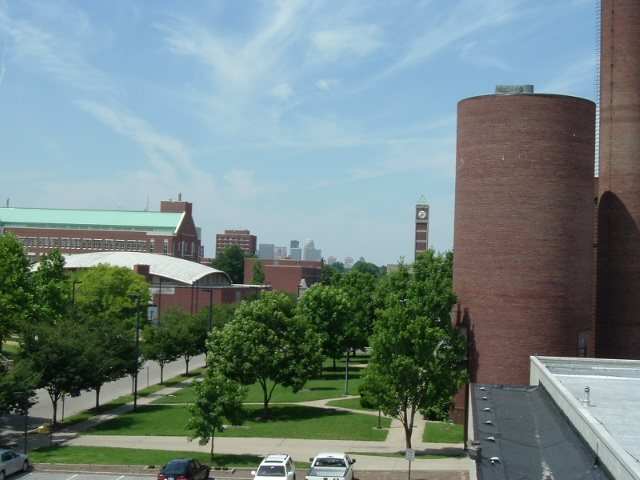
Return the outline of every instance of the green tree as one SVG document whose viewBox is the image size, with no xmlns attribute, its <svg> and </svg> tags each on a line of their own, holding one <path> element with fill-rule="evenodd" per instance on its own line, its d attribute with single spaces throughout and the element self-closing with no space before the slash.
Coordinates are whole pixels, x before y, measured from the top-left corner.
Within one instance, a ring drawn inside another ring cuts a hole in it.
<svg viewBox="0 0 640 480">
<path fill-rule="evenodd" d="M 407 266 L 401 263 L 397 271 L 390 274 L 382 281 L 376 293 L 379 307 L 371 341 L 372 355 L 365 373 L 361 392 L 366 402 L 379 408 L 387 415 L 399 419 L 404 426 L 406 447 L 411 449 L 411 436 L 416 412 L 442 412 L 444 406 L 450 407 L 452 399 L 466 380 L 466 373 L 461 367 L 465 348 L 464 341 L 458 332 L 451 327 L 450 312 L 456 300 L 451 288 L 451 268 L 452 256 L 448 254 L 437 254 L 431 249 L 419 255 L 412 274 Z"/>
<path fill-rule="evenodd" d="M 324 262 L 321 267 L 321 284 L 328 286 L 335 284 L 339 279 L 342 275 L 344 271 L 344 267 L 342 265 L 342 269 L 336 267 L 336 264 L 330 265 Z"/>
<path fill-rule="evenodd" d="M 0 354 L 2 350 L 3 341 L 11 334 L 19 331 L 23 325 L 31 322 L 34 314 L 33 310 L 35 291 L 33 279 L 30 273 L 30 263 L 22 244 L 13 233 L 0 234 Z"/>
<path fill-rule="evenodd" d="M 26 406 L 32 406 L 35 402 L 30 399 L 35 395 L 40 380 L 40 376 L 39 372 L 33 370 L 30 365 L 25 362 L 19 360 L 13 363 L 11 370 L 7 370 L 4 365 L 0 363 L 0 415 L 13 412 L 24 414 Z"/>
<path fill-rule="evenodd" d="M 336 360 L 342 357 L 348 347 L 348 336 L 349 324 L 352 317 L 352 313 L 346 292 L 336 287 L 315 284 L 299 299 L 297 307 L 298 314 L 307 321 L 320 336 L 322 344 L 322 353 L 333 360 L 333 365 L 336 369 Z"/>
<path fill-rule="evenodd" d="M 251 385 L 258 382 L 263 390 L 263 416 L 268 419 L 268 406 L 275 385 L 281 385 L 296 392 L 300 390 L 316 370 L 321 360 L 321 344 L 319 336 L 313 331 L 308 323 L 294 315 L 294 301 L 290 296 L 280 292 L 263 292 L 256 301 L 242 302 L 235 315 L 234 319 L 221 330 L 214 330 L 209 337 L 208 346 L 208 364 L 219 370 L 223 375 L 244 385 Z"/>
<path fill-rule="evenodd" d="M 53 411 L 53 426 L 57 425 L 57 412 L 58 402 L 63 395 L 78 396 L 84 390 L 90 388 L 88 381 L 90 371 L 102 360 L 95 357 L 90 333 L 86 326 L 67 317 L 53 325 L 45 323 L 33 324 L 24 336 L 24 342 L 21 349 L 21 361 L 26 363 L 22 366 L 26 371 L 39 372 L 39 387 L 46 390 L 52 403 Z"/>
<path fill-rule="evenodd" d="M 38 320 L 54 324 L 70 314 L 71 306 L 70 302 L 72 285 L 69 278 L 64 268 L 65 260 L 61 253 L 57 249 L 52 252 L 43 254 L 36 270 L 33 274 L 33 278 L 35 289 L 36 308 Z"/>
<path fill-rule="evenodd" d="M 373 299 L 377 281 L 373 275 L 352 270 L 346 274 L 342 275 L 336 285 L 341 291 L 345 292 L 349 302 L 351 313 L 347 326 L 346 337 L 346 342 L 348 347 L 355 350 L 365 348 L 369 343 L 369 338 L 373 331 L 373 327 L 375 316 L 375 311 Z"/>
<path fill-rule="evenodd" d="M 226 273 L 230 277 L 232 282 L 236 284 L 244 283 L 244 259 L 246 258 L 255 257 L 255 255 L 246 255 L 242 248 L 238 245 L 232 244 L 226 247 L 222 253 L 213 260 L 211 266 Z"/>
<path fill-rule="evenodd" d="M 263 285 L 265 281 L 266 276 L 263 263 L 258 259 L 252 262 L 252 279 L 251 283 L 254 285 Z"/>
<path fill-rule="evenodd" d="M 232 303 L 228 304 L 213 304 L 212 324 L 212 328 L 222 328 L 234 318 L 235 311 L 239 307 L 240 303 Z M 202 321 L 206 323 L 207 327 L 207 333 L 208 335 L 209 315 L 209 306 L 201 309 L 196 315 Z"/>
<path fill-rule="evenodd" d="M 141 345 L 141 352 L 144 359 L 150 361 L 156 362 L 160 367 L 160 384 L 164 385 L 163 376 L 163 372 L 165 365 L 176 360 L 181 355 L 176 348 L 176 330 L 174 325 L 167 321 L 167 317 L 163 312 L 163 320 L 160 326 L 146 326 L 143 332 L 144 341 Z"/>
<path fill-rule="evenodd" d="M 74 317 L 77 323 L 83 325 L 89 333 L 90 348 L 100 361 L 95 362 L 86 379 L 87 388 L 96 391 L 96 408 L 100 403 L 101 387 L 106 383 L 122 378 L 127 375 L 134 375 L 140 367 L 140 362 L 135 357 L 135 348 L 137 321 L 137 299 L 130 296 L 140 295 L 140 306 L 148 305 L 149 285 L 144 276 L 140 275 L 125 267 L 117 267 L 102 264 L 75 273 L 71 280 L 76 282 Z M 140 315 L 142 328 L 147 321 L 146 311 L 142 310 Z"/>
<path fill-rule="evenodd" d="M 173 338 L 173 348 L 178 356 L 182 356 L 185 361 L 185 375 L 189 375 L 189 366 L 190 360 L 194 357 L 205 353 L 209 326 L 208 315 L 209 307 L 205 308 L 208 316 L 200 315 L 193 315 L 187 312 L 179 306 L 168 307 L 163 316 L 162 328 L 166 328 L 170 331 Z"/>
<path fill-rule="evenodd" d="M 99 320 L 85 321 L 85 325 L 90 333 L 90 340 L 94 358 L 99 360 L 95 362 L 94 366 L 88 373 L 87 384 L 89 390 L 95 391 L 95 407 L 99 408 L 101 388 L 105 384 L 117 380 L 131 374 L 135 374 L 136 369 L 139 365 L 135 355 L 135 328 L 133 328 L 129 319 L 123 318 L 118 319 L 114 318 L 111 322 L 107 323 Z"/>
<path fill-rule="evenodd" d="M 144 276 L 136 273 L 128 268 L 103 264 L 78 272 L 74 279 L 78 282 L 75 295 L 75 308 L 77 316 L 92 317 L 109 323 L 113 318 L 128 318 L 133 329 L 135 328 L 136 316 L 136 301 L 132 301 L 129 295 L 140 295 L 140 303 L 143 307 L 148 304 L 149 296 L 149 284 Z M 146 318 L 146 308 L 141 314 L 141 318 Z"/>
<path fill-rule="evenodd" d="M 194 382 L 193 386 L 194 396 L 194 402 L 188 406 L 190 416 L 185 427 L 193 433 L 188 437 L 189 442 L 197 438 L 200 445 L 205 445 L 211 440 L 211 461 L 214 457 L 214 441 L 216 432 L 223 432 L 225 421 L 230 422 L 233 426 L 242 425 L 246 416 L 243 406 L 243 401 L 246 395 L 246 388 L 239 383 L 224 376 L 216 369 L 206 369 L 203 380 Z"/>
</svg>

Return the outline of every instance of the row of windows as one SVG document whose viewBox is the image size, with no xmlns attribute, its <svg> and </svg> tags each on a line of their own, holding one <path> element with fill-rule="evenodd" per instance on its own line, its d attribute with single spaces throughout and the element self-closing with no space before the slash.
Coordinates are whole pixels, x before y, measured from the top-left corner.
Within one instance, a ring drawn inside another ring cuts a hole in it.
<svg viewBox="0 0 640 480">
<path fill-rule="evenodd" d="M 155 242 L 152 238 L 150 242 L 137 240 L 124 240 L 102 239 L 40 237 L 21 237 L 20 239 L 25 247 L 30 248 L 49 248 L 93 250 L 106 250 L 137 251 L 155 253 Z M 167 256 L 169 248 L 169 243 L 166 238 L 163 243 L 163 253 Z"/>
</svg>

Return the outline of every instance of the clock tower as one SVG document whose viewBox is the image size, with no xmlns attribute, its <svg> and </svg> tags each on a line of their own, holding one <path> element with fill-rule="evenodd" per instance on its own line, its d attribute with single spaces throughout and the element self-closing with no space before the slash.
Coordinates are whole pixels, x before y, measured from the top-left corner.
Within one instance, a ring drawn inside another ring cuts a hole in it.
<svg viewBox="0 0 640 480">
<path fill-rule="evenodd" d="M 425 199 L 422 195 L 416 205 L 415 212 L 415 252 L 414 261 L 417 260 L 417 256 L 428 248 L 428 238 L 429 216 L 429 207 Z"/>
</svg>

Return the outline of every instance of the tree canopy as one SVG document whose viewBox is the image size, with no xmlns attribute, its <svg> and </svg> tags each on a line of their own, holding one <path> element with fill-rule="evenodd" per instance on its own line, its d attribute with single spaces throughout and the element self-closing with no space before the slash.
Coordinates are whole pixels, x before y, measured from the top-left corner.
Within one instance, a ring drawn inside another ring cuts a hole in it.
<svg viewBox="0 0 640 480">
<path fill-rule="evenodd" d="M 30 273 L 30 263 L 22 244 L 13 233 L 0 235 L 0 354 L 2 350 L 2 344 L 7 336 L 21 329 L 23 323 L 30 323 L 34 315 L 35 287 L 34 280 Z"/>
<path fill-rule="evenodd" d="M 211 266 L 226 273 L 230 277 L 232 282 L 238 284 L 244 283 L 244 259 L 247 258 L 255 257 L 255 255 L 247 255 L 239 245 L 231 244 L 226 247 L 223 252 L 216 257 L 212 262 Z"/>
<path fill-rule="evenodd" d="M 258 382 L 263 390 L 263 416 L 268 418 L 268 407 L 272 392 L 277 384 L 291 389 L 295 392 L 299 391 L 317 369 L 321 361 L 321 344 L 319 336 L 313 331 L 308 323 L 295 315 L 294 302 L 290 296 L 281 292 L 262 292 L 257 300 L 249 302 L 243 301 L 237 310 L 234 319 L 222 329 L 213 331 L 208 342 L 208 365 L 218 370 L 221 374 L 244 385 L 251 385 Z"/>
<path fill-rule="evenodd" d="M 437 254 L 432 250 L 428 250 L 419 256 L 412 273 L 407 265 L 400 264 L 398 270 L 385 277 L 377 291 L 377 317 L 370 343 L 372 351 L 371 359 L 365 372 L 361 393 L 368 404 L 379 408 L 387 415 L 398 419 L 404 424 L 406 447 L 411 449 L 411 436 L 415 415 L 419 411 L 428 414 L 442 416 L 448 414 L 452 399 L 466 379 L 466 372 L 461 368 L 465 347 L 463 337 L 451 326 L 450 313 L 456 299 L 451 288 L 452 256 L 448 254 Z"/>
<path fill-rule="evenodd" d="M 194 382 L 193 386 L 194 394 L 194 402 L 188 407 L 190 414 L 186 427 L 192 432 L 188 438 L 190 440 L 198 439 L 200 445 L 206 445 L 211 439 L 211 447 L 210 454 L 212 461 L 214 456 L 214 441 L 216 432 L 224 432 L 225 421 L 235 426 L 240 425 L 244 422 L 245 416 L 243 401 L 246 395 L 246 388 L 239 383 L 224 376 L 215 368 L 210 368 L 205 371 L 203 380 Z"/>
</svg>

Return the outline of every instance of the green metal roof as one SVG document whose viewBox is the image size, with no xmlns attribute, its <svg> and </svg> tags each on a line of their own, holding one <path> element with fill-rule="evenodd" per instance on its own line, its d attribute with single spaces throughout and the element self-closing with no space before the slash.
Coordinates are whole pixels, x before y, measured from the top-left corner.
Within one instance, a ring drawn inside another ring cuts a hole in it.
<svg viewBox="0 0 640 480">
<path fill-rule="evenodd" d="M 69 229 L 147 231 L 176 232 L 184 213 L 137 211 L 105 210 L 80 210 L 0 207 L 0 227 L 62 228 Z"/>
</svg>

